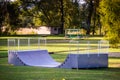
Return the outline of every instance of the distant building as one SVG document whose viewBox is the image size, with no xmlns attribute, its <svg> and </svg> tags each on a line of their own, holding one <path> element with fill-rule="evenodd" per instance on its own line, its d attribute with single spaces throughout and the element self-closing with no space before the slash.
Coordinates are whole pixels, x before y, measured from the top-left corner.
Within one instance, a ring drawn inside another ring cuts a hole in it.
<svg viewBox="0 0 120 80">
<path fill-rule="evenodd" d="M 46 35 L 55 34 L 59 34 L 60 32 L 60 27 L 51 27 L 43 26 L 39 26 L 41 27 L 33 28 L 19 28 L 21 29 L 17 30 L 17 34 L 48 34 Z"/>
<path fill-rule="evenodd" d="M 60 28 L 58 27 L 52 27 L 42 26 L 38 28 L 37 29 L 37 34 L 59 34 L 59 32 Z"/>
</svg>

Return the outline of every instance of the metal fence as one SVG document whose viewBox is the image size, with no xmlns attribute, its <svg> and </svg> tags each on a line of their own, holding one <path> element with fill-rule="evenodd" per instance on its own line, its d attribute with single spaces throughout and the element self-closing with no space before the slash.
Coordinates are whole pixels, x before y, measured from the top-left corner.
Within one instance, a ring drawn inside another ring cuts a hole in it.
<svg viewBox="0 0 120 80">
<path fill-rule="evenodd" d="M 25 39 L 8 39 L 8 50 L 29 50 L 42 49 L 46 49 L 46 39 L 44 38 L 29 38 Z"/>
</svg>

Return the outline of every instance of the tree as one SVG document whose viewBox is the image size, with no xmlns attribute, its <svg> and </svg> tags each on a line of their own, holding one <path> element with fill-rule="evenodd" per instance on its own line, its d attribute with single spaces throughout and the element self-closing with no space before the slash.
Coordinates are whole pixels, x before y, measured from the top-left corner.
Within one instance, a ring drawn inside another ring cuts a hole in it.
<svg viewBox="0 0 120 80">
<path fill-rule="evenodd" d="M 23 0 L 22 2 L 23 10 L 25 16 L 29 16 L 34 17 L 34 20 L 39 20 L 37 19 L 41 20 L 41 23 L 43 23 L 45 25 L 53 27 L 60 27 L 61 29 L 61 33 L 63 33 L 65 28 L 69 27 L 67 26 L 72 26 L 72 27 L 81 25 L 80 24 L 79 8 L 77 0 L 75 2 L 68 0 L 41 0 L 36 2 L 32 1 L 29 1 L 27 2 Z M 30 7 L 32 8 L 26 8 L 31 5 L 35 5 L 33 6 Z M 41 25 L 43 24 L 39 24 Z"/>
<path fill-rule="evenodd" d="M 100 11 L 101 15 L 100 15 L 103 28 L 105 28 L 107 33 L 106 34 L 107 39 L 108 39 L 111 41 L 109 42 L 113 44 L 113 47 L 117 47 L 118 45 L 119 42 L 120 44 L 120 0 L 102 0 L 100 3 Z"/>
<path fill-rule="evenodd" d="M 82 21 L 87 23 L 87 26 L 83 28 L 86 29 L 87 33 L 87 34 L 91 34 L 90 33 L 92 26 L 91 28 L 92 23 L 94 25 L 93 30 L 93 35 L 95 32 L 95 30 L 97 18 L 96 19 L 97 11 L 97 4 L 99 0 L 84 0 L 87 2 L 83 4 L 78 3 L 81 1 L 79 0 L 18 0 L 11 3 L 10 1 L 7 5 L 5 9 L 6 15 L 3 16 L 6 18 L 1 18 L 5 20 L 1 21 L 7 24 L 8 25 L 9 23 L 9 29 L 13 30 L 19 28 L 19 26 L 24 27 L 29 26 L 30 23 L 33 27 L 34 25 L 37 26 L 44 25 L 52 27 L 60 27 L 61 29 L 61 33 L 63 33 L 65 28 L 81 28 Z"/>
<path fill-rule="evenodd" d="M 90 35 L 90 31 L 91 19 L 93 12 L 93 0 L 89 0 L 88 3 L 88 10 L 87 23 L 87 30 L 86 34 L 89 35 Z"/>
<path fill-rule="evenodd" d="M 63 0 L 60 0 L 61 5 L 60 9 L 61 13 L 61 31 L 60 31 L 63 35 L 64 31 L 63 33 L 64 29 L 64 7 Z"/>
<path fill-rule="evenodd" d="M 68 13 L 72 15 L 71 18 L 71 24 L 72 28 L 81 28 L 80 24 L 81 24 L 82 19 L 81 18 L 80 11 L 81 13 L 80 8 L 79 0 L 76 0 L 72 2 L 71 3 L 72 6 L 71 7 L 72 11 Z"/>
<path fill-rule="evenodd" d="M 95 30 L 99 28 L 100 28 L 101 31 L 101 27 L 100 24 L 102 23 L 100 23 L 99 10 L 98 12 L 99 4 L 100 0 L 84 0 L 85 2 L 86 3 L 82 4 L 82 10 L 79 11 L 83 13 L 82 14 L 81 19 L 83 15 L 83 18 L 84 16 L 83 23 L 87 25 L 84 27 L 86 31 L 86 34 L 89 35 L 90 35 L 91 31 L 93 35 L 95 34 Z"/>
<path fill-rule="evenodd" d="M 63 13 L 62 11 L 61 13 L 61 2 L 60 1 L 62 0 L 55 0 L 57 1 L 53 0 L 44 0 L 36 1 L 38 0 L 34 1 L 35 0 L 31 1 L 23 1 L 25 0 L 21 1 L 23 14 L 25 16 L 34 17 L 35 20 L 39 20 L 38 19 L 42 21 L 41 24 L 38 25 L 45 25 L 53 27 L 56 27 L 61 26 L 61 17 Z"/>
<path fill-rule="evenodd" d="M 93 9 L 93 15 L 92 19 L 93 23 L 92 33 L 94 36 L 95 32 L 95 29 L 98 28 L 100 29 L 100 36 L 101 34 L 101 28 L 100 23 L 101 25 L 100 21 L 99 12 L 98 7 L 99 9 L 99 4 L 100 0 L 92 0 L 94 1 L 93 6 L 94 4 Z"/>
<path fill-rule="evenodd" d="M 4 0 L 0 2 L 0 12 L 1 10 L 0 15 L 1 13 L 0 18 L 0 32 L 2 36 L 2 32 L 1 27 L 6 26 L 7 26 L 7 28 L 5 32 L 5 34 L 9 34 L 10 32 L 11 31 L 16 29 L 18 27 L 16 27 L 19 23 L 19 7 L 17 2 L 12 3 L 10 0 Z"/>
<path fill-rule="evenodd" d="M 86 23 L 86 26 L 84 26 L 85 31 L 86 29 L 86 34 L 89 35 L 90 35 L 91 30 L 92 31 L 94 36 L 96 24 L 96 20 L 97 10 L 96 10 L 98 6 L 96 5 L 100 3 L 97 3 L 100 1 L 96 0 L 84 0 L 85 2 L 86 3 L 82 4 L 83 8 L 83 12 L 81 13 L 84 13 L 84 17 L 83 21 L 85 25 Z"/>
<path fill-rule="evenodd" d="M 5 17 L 7 14 L 7 3 L 9 2 L 5 1 L 0 1 L 0 37 L 2 34 L 2 30 L 3 22 L 5 21 Z"/>
</svg>

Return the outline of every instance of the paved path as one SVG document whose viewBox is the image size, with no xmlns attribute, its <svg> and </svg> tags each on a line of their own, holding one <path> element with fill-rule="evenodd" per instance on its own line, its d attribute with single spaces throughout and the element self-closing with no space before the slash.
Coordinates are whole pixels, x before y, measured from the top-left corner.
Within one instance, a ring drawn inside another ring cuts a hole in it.
<svg viewBox="0 0 120 80">
<path fill-rule="evenodd" d="M 111 52 L 110 54 L 109 52 L 109 57 L 120 57 L 120 52 Z"/>
</svg>

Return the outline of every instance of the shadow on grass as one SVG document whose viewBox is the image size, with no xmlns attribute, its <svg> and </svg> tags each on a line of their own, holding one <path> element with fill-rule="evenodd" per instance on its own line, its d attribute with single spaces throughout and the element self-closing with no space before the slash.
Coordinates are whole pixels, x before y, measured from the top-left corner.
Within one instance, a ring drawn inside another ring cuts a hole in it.
<svg viewBox="0 0 120 80">
<path fill-rule="evenodd" d="M 0 58 L 3 58 L 8 57 L 7 50 L 0 50 Z"/>
</svg>

